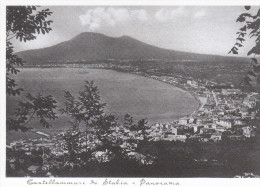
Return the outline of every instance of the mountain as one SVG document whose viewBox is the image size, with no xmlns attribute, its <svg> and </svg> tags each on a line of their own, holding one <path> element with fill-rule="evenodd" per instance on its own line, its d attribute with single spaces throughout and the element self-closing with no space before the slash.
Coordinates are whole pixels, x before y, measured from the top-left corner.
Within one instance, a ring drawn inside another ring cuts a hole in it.
<svg viewBox="0 0 260 187">
<path fill-rule="evenodd" d="M 84 32 L 75 37 L 70 40 L 63 42 L 53 46 L 40 49 L 29 50 L 16 53 L 16 54 L 29 64 L 42 64 L 50 62 L 54 63 L 57 62 L 66 62 L 89 61 L 106 60 L 110 59 L 119 60 L 147 60 L 151 59 L 172 60 L 186 60 L 207 61 L 214 62 L 226 60 L 231 61 L 237 60 L 242 58 L 232 57 L 226 57 L 214 55 L 208 55 L 185 52 L 164 49 L 147 44 L 143 42 L 137 40 L 128 36 L 116 37 L 112 37 L 106 36 L 102 34 L 90 32 Z"/>
</svg>

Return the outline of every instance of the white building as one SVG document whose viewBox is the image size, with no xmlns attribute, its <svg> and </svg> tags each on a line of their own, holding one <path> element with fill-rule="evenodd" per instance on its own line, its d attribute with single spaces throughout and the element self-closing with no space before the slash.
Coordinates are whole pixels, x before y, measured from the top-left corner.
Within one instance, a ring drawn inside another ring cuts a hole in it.
<svg viewBox="0 0 260 187">
<path fill-rule="evenodd" d="M 188 123 L 188 118 L 184 117 L 186 118 L 180 118 L 179 120 L 179 124 L 182 125 L 187 125 Z"/>
<path fill-rule="evenodd" d="M 225 120 L 218 120 L 220 121 L 216 121 L 216 124 L 227 128 L 231 128 L 232 125 L 231 121 Z"/>
</svg>

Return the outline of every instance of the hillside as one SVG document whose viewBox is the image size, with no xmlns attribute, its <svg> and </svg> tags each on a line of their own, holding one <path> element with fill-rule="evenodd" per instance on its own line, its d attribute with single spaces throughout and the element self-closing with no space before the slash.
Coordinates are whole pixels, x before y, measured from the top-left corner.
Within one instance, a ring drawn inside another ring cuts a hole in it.
<svg viewBox="0 0 260 187">
<path fill-rule="evenodd" d="M 241 61 L 243 58 L 227 57 L 220 56 L 214 55 L 208 55 L 177 51 L 164 49 L 147 44 L 137 40 L 128 36 L 116 37 L 112 37 L 106 36 L 102 34 L 89 32 L 84 32 L 75 37 L 70 40 L 66 41 L 50 47 L 39 49 L 23 51 L 16 54 L 25 60 L 29 64 L 37 64 L 65 62 L 72 62 L 115 59 L 113 60 L 149 60 L 153 59 L 168 60 L 187 60 L 206 61 L 210 62 L 231 61 Z"/>
</svg>

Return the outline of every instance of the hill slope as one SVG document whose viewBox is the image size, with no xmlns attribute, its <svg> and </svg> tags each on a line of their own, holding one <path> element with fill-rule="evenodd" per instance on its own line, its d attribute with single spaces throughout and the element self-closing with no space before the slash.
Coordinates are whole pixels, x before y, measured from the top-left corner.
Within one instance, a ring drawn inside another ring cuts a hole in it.
<svg viewBox="0 0 260 187">
<path fill-rule="evenodd" d="M 89 32 L 84 32 L 75 37 L 68 41 L 66 41 L 50 47 L 39 49 L 23 51 L 16 54 L 23 59 L 30 64 L 42 64 L 50 62 L 69 62 L 82 61 L 105 60 L 109 59 L 122 60 L 147 60 L 151 59 L 172 60 L 189 60 L 208 61 L 212 62 L 223 61 L 232 61 L 240 59 L 242 58 L 225 57 L 214 55 L 194 54 L 196 53 L 183 52 L 159 48 L 142 42 L 127 36 L 117 37 L 119 38 L 106 36 L 102 34 Z"/>
</svg>

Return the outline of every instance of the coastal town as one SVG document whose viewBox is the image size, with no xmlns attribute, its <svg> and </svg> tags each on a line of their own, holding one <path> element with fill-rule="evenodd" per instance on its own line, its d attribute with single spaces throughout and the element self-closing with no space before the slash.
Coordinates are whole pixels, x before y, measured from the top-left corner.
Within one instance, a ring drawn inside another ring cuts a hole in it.
<svg viewBox="0 0 260 187">
<path fill-rule="evenodd" d="M 241 141 L 249 139 L 256 135 L 256 126 L 249 121 L 258 119 L 257 112 L 259 109 L 260 95 L 255 92 L 251 92 L 245 93 L 231 84 L 220 83 L 204 80 L 196 80 L 190 77 L 185 77 L 180 75 L 172 76 L 161 76 L 151 73 L 144 73 L 135 67 L 110 65 L 91 65 L 92 68 L 103 68 L 124 71 L 157 80 L 173 86 L 179 87 L 191 93 L 197 99 L 200 104 L 197 110 L 190 114 L 179 119 L 163 123 L 158 122 L 145 128 L 145 132 L 140 130 L 133 130 L 127 126 L 117 126 L 105 135 L 113 145 L 121 148 L 121 154 L 130 159 L 134 159 L 144 165 L 152 164 L 156 158 L 150 155 L 146 155 L 138 151 L 139 142 L 144 140 L 152 142 L 162 141 L 177 142 L 190 142 L 217 143 L 224 140 Z M 85 163 L 80 159 L 78 164 L 73 164 L 68 162 L 64 164 L 64 157 L 69 153 L 65 148 L 65 144 L 64 136 L 66 132 L 61 133 L 47 134 L 42 133 L 42 138 L 16 141 L 7 146 L 7 165 L 9 168 L 9 172 L 16 176 L 36 176 L 55 177 L 52 171 L 59 168 L 69 166 L 74 167 Z M 91 156 L 89 159 L 99 163 L 108 162 L 115 156 L 110 150 L 99 150 L 96 148 L 103 143 L 95 136 L 95 132 L 90 130 L 88 136 L 80 135 L 82 150 L 91 149 Z M 245 176 L 254 178 L 254 174 L 247 173 Z M 209 160 L 203 159 L 204 162 Z"/>
<path fill-rule="evenodd" d="M 225 185 L 258 187 L 260 175 L 260 3 L 248 2 L 229 3 L 218 2 L 211 4 L 202 2 L 181 4 L 177 2 L 153 3 L 136 3 L 100 2 L 96 4 L 86 2 L 66 3 L 40 3 L 36 5 L 3 2 L 1 6 L 3 10 L 3 41 L 2 56 L 4 75 L 2 92 L 3 98 L 2 153 L 2 164 L 0 186 L 21 186 L 50 184 L 64 185 L 121 186 L 191 186 L 210 186 Z"/>
</svg>

